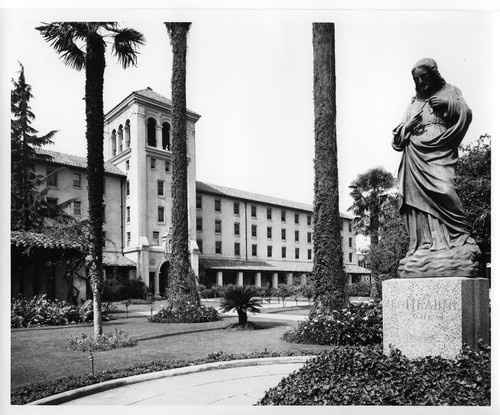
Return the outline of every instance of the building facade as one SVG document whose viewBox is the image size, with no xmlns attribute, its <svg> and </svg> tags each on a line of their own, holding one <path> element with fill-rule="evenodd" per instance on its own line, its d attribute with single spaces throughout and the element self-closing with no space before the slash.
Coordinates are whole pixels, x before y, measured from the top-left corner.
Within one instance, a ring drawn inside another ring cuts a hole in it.
<svg viewBox="0 0 500 415">
<path fill-rule="evenodd" d="M 156 293 L 163 294 L 167 286 L 171 252 L 172 168 L 171 127 L 172 101 L 147 88 L 133 92 L 105 115 L 104 153 L 105 165 L 104 228 L 106 242 L 104 260 L 106 266 L 119 266 L 127 270 L 129 278 L 140 278 Z M 313 206 L 196 181 L 195 159 L 196 155 L 195 125 L 201 116 L 188 109 L 187 116 L 189 242 L 192 268 L 204 285 L 248 284 L 275 287 L 279 284 L 302 281 L 313 271 Z M 70 200 L 67 212 L 81 219 L 88 217 L 86 158 L 40 149 L 36 167 L 37 172 L 50 176 L 48 197 L 50 202 L 57 204 Z M 369 275 L 370 271 L 357 265 L 356 243 L 352 228 L 353 217 L 342 214 L 342 242 L 345 266 L 348 282 L 353 282 Z"/>
</svg>

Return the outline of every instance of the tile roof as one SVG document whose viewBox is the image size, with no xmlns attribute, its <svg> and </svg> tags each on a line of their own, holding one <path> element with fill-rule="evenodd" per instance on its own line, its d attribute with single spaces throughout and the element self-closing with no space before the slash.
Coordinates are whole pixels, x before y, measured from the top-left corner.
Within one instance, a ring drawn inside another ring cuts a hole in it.
<svg viewBox="0 0 500 415">
<path fill-rule="evenodd" d="M 77 168 L 85 170 L 87 167 L 87 161 L 86 157 L 77 156 L 45 149 L 46 148 L 36 148 L 35 151 L 36 151 L 35 160 L 45 162 L 52 164 L 71 167 Z M 104 162 L 104 169 L 106 174 L 114 175 L 119 176 L 126 176 L 122 171 L 109 162 Z"/>
<path fill-rule="evenodd" d="M 309 212 L 313 213 L 313 205 L 306 204 L 302 203 L 259 194 L 225 187 L 217 185 L 204 183 L 205 182 L 196 181 L 196 191 L 222 196 L 250 201 L 253 201 L 265 204 L 285 207 Z M 340 216 L 347 219 L 354 219 L 354 217 L 344 213 L 340 213 Z"/>
<path fill-rule="evenodd" d="M 207 269 L 229 270 L 254 271 L 285 272 L 297 272 L 308 273 L 312 272 L 313 266 L 313 262 L 276 261 L 242 260 L 237 260 L 218 258 L 206 258 L 200 257 L 199 263 Z M 345 272 L 348 274 L 370 274 L 371 270 L 360 267 L 354 264 L 345 264 Z"/>
<path fill-rule="evenodd" d="M 42 248 L 49 249 L 72 250 L 72 249 L 81 251 L 85 250 L 85 244 L 72 237 L 67 237 L 59 235 L 30 232 L 12 231 L 11 234 L 11 245 L 20 248 Z"/>
<path fill-rule="evenodd" d="M 134 91 L 133 94 L 141 96 L 145 98 L 150 99 L 159 103 L 169 105 L 167 106 L 172 106 L 172 100 L 158 93 L 151 89 L 152 88 L 147 87 L 147 88 L 142 90 Z M 190 111 L 187 107 L 186 110 L 190 113 L 199 117 L 200 115 L 191 110 Z"/>
<path fill-rule="evenodd" d="M 107 266 L 128 267 L 134 267 L 134 269 L 137 265 L 135 262 L 118 253 L 103 252 L 103 265 Z"/>
</svg>

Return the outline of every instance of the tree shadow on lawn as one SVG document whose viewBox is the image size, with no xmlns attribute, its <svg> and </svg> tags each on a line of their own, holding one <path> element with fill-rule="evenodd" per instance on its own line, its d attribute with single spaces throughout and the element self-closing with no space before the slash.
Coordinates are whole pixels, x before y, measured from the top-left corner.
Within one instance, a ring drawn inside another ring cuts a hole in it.
<svg viewBox="0 0 500 415">
<path fill-rule="evenodd" d="M 134 339 L 138 342 L 158 339 L 162 338 L 179 336 L 212 331 L 224 331 L 228 326 L 221 327 L 202 329 L 187 331 L 183 331 L 172 333 L 167 333 L 155 336 L 146 337 Z M 275 321 L 260 321 L 255 325 L 257 326 L 255 330 L 250 331 L 250 333 L 257 331 L 271 329 L 277 327 L 286 326 L 290 326 L 285 322 Z M 174 325 L 179 323 L 150 323 L 153 324 L 170 324 Z M 190 324 L 188 323 L 182 323 L 185 324 Z"/>
</svg>

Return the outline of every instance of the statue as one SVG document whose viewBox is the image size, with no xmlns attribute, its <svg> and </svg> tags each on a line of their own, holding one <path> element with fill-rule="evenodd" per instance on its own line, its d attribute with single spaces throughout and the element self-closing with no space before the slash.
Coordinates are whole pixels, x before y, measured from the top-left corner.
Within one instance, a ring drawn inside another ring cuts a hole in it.
<svg viewBox="0 0 500 415">
<path fill-rule="evenodd" d="M 399 211 L 410 238 L 409 250 L 405 258 L 400 261 L 398 272 L 401 277 L 476 277 L 479 266 L 480 251 L 475 241 L 469 236 L 462 204 L 457 195 L 455 187 L 455 174 L 458 157 L 458 148 L 466 133 L 472 118 L 472 113 L 463 98 L 459 89 L 445 82 L 438 70 L 436 62 L 432 59 L 427 58 L 418 61 L 412 69 L 412 73 L 416 88 L 416 96 L 413 97 L 401 123 L 393 131 L 393 149 L 403 153 L 398 173 L 399 195 Z"/>
</svg>

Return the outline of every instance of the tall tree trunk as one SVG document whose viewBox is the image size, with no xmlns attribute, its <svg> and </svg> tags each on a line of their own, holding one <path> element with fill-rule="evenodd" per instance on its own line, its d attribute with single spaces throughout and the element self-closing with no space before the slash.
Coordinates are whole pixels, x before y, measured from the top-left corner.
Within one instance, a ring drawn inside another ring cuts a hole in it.
<svg viewBox="0 0 500 415">
<path fill-rule="evenodd" d="M 168 291 L 169 300 L 174 308 L 189 302 L 199 303 L 199 297 L 196 287 L 195 275 L 191 269 L 189 254 L 188 206 L 187 171 L 188 166 L 187 155 L 187 127 L 186 104 L 186 66 L 187 36 L 191 23 L 165 23 L 170 36 L 173 52 L 172 89 L 172 217 L 173 232 L 172 236 L 171 281 Z"/>
<path fill-rule="evenodd" d="M 371 203 L 370 214 L 370 241 L 371 247 L 376 247 L 379 242 L 379 226 L 380 222 L 379 218 L 380 214 L 380 202 L 379 198 L 374 197 Z M 377 300 L 381 300 L 382 290 L 382 285 L 379 267 L 372 267 L 372 283 L 370 296 Z"/>
<path fill-rule="evenodd" d="M 103 280 L 102 255 L 103 245 L 103 191 L 104 171 L 103 148 L 104 119 L 103 98 L 103 89 L 105 62 L 105 45 L 103 39 L 97 35 L 87 39 L 86 79 L 85 90 L 86 109 L 87 166 L 89 205 L 90 235 L 90 243 L 89 248 L 90 254 L 89 274 L 93 295 L 94 329 L 94 337 L 102 336 L 102 309 L 101 300 Z"/>
<path fill-rule="evenodd" d="M 343 266 L 343 257 L 340 232 L 341 224 L 339 209 L 338 174 L 336 132 L 336 107 L 335 44 L 334 23 L 313 23 L 314 79 L 315 150 L 315 159 L 314 168 L 315 172 L 314 223 L 314 260 L 312 277 L 314 286 L 314 302 L 310 315 L 321 314 L 328 314 L 346 305 L 345 282 L 345 276 Z"/>
</svg>

